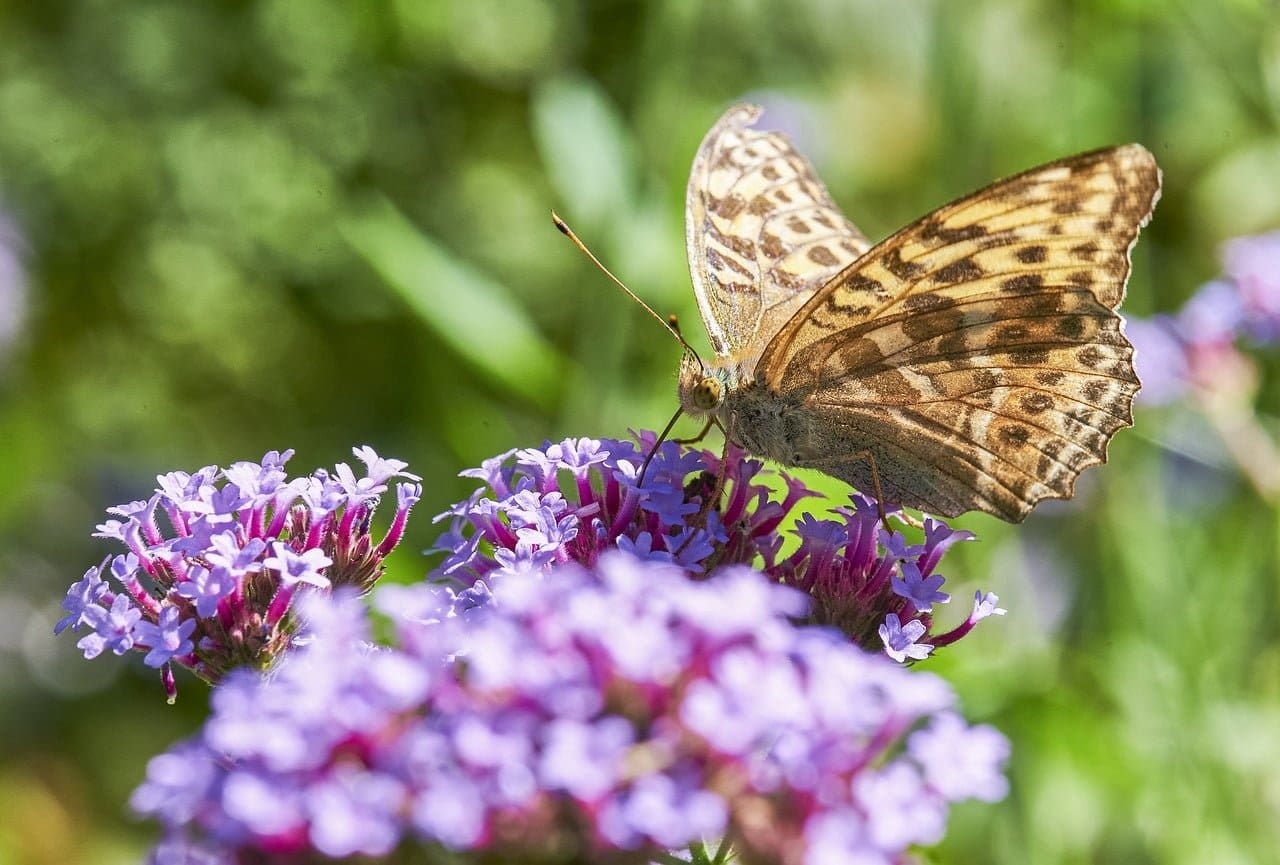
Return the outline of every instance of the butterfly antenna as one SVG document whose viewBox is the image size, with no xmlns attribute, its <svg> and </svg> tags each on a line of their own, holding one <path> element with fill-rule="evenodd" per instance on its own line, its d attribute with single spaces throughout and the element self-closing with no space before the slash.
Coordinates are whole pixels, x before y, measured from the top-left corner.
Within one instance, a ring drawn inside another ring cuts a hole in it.
<svg viewBox="0 0 1280 865">
<path fill-rule="evenodd" d="M 551 215 L 554 223 L 558 230 L 572 241 L 576 247 L 594 263 L 604 274 L 624 291 L 627 295 L 647 312 L 675 337 L 687 352 L 691 353 L 698 361 L 700 366 L 703 365 L 700 357 L 694 348 L 684 339 L 677 326 L 673 326 L 675 321 L 674 315 L 670 320 L 665 320 L 602 264 L 561 218 L 553 211 Z"/>
</svg>

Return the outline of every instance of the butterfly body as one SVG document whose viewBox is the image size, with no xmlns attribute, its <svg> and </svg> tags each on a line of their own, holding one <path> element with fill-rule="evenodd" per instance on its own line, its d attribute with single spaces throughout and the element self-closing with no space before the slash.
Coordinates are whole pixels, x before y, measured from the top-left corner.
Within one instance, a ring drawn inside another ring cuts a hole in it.
<svg viewBox="0 0 1280 865">
<path fill-rule="evenodd" d="M 760 110 L 737 105 L 708 133 L 694 161 L 687 198 L 688 248 L 695 293 L 717 358 L 706 366 L 688 355 L 681 366 L 679 393 L 682 409 L 697 416 L 711 415 L 747 450 L 787 465 L 814 467 L 863 489 L 870 489 L 874 464 L 885 500 L 947 516 L 977 509 L 1017 522 L 1042 498 L 1071 496 L 1079 471 L 1105 460 L 1107 442 L 1117 429 L 1131 424 L 1131 401 L 1139 386 L 1117 308 L 1123 296 L 1131 248 L 1159 193 L 1160 175 L 1148 151 L 1135 144 L 1082 154 L 1021 173 L 941 208 L 873 247 L 839 211 L 809 165 L 781 134 L 749 130 Z"/>
</svg>

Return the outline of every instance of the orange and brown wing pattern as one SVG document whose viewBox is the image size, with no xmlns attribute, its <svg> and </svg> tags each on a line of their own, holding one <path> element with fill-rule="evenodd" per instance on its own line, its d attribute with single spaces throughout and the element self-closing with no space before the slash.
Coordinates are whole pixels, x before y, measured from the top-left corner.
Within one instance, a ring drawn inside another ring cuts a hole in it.
<svg viewBox="0 0 1280 865">
<path fill-rule="evenodd" d="M 781 133 L 748 129 L 760 116 L 760 108 L 741 104 L 730 109 L 707 134 L 694 160 L 687 192 L 687 250 L 695 293 L 715 351 L 720 355 L 757 355 L 768 338 L 817 290 L 870 247 L 863 236 L 838 210 L 811 166 Z"/>
<path fill-rule="evenodd" d="M 942 208 L 881 243 L 827 284 L 781 329 L 763 353 L 756 374 L 762 384 L 803 404 L 812 414 L 814 433 L 808 448 L 816 452 L 838 440 L 873 452 L 889 500 L 950 516 L 973 508 L 1010 520 L 1021 520 L 1041 498 L 1070 496 L 1080 471 L 1105 459 L 1109 438 L 1131 422 L 1131 404 L 1139 385 L 1117 312 L 1130 269 L 1129 253 L 1158 196 L 1161 178 L 1151 154 L 1136 144 L 1066 158 L 1007 179 Z M 862 487 L 869 480 L 864 460 L 830 471 Z"/>
</svg>

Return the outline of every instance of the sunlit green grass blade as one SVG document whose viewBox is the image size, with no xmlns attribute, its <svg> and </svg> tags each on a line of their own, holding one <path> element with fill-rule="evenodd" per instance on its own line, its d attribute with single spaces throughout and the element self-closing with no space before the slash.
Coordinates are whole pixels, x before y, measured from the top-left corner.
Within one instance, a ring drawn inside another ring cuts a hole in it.
<svg viewBox="0 0 1280 865">
<path fill-rule="evenodd" d="M 456 258 L 415 227 L 388 201 L 380 198 L 343 225 L 343 233 L 354 248 L 435 334 L 455 351 L 479 368 L 489 379 L 522 398 L 546 404 L 557 391 L 565 363 L 556 350 L 541 336 L 523 309 L 502 286 Z"/>
</svg>

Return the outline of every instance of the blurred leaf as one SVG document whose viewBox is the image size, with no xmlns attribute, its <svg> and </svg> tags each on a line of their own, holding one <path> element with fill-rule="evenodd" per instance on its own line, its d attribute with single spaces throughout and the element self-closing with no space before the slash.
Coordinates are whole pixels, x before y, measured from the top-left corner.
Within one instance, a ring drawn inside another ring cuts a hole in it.
<svg viewBox="0 0 1280 865">
<path fill-rule="evenodd" d="M 514 394 L 535 403 L 547 405 L 560 388 L 565 361 L 541 335 L 520 306 L 511 299 L 503 287 L 457 259 L 414 226 L 387 199 L 379 199 L 341 225 L 344 236 L 355 249 L 435 333 L 461 355 Z"/>
<path fill-rule="evenodd" d="M 623 121 L 599 86 L 582 79 L 553 79 L 539 88 L 533 96 L 533 126 L 543 161 L 568 219 L 605 225 L 612 224 L 611 215 L 633 203 L 635 155 Z"/>
</svg>

